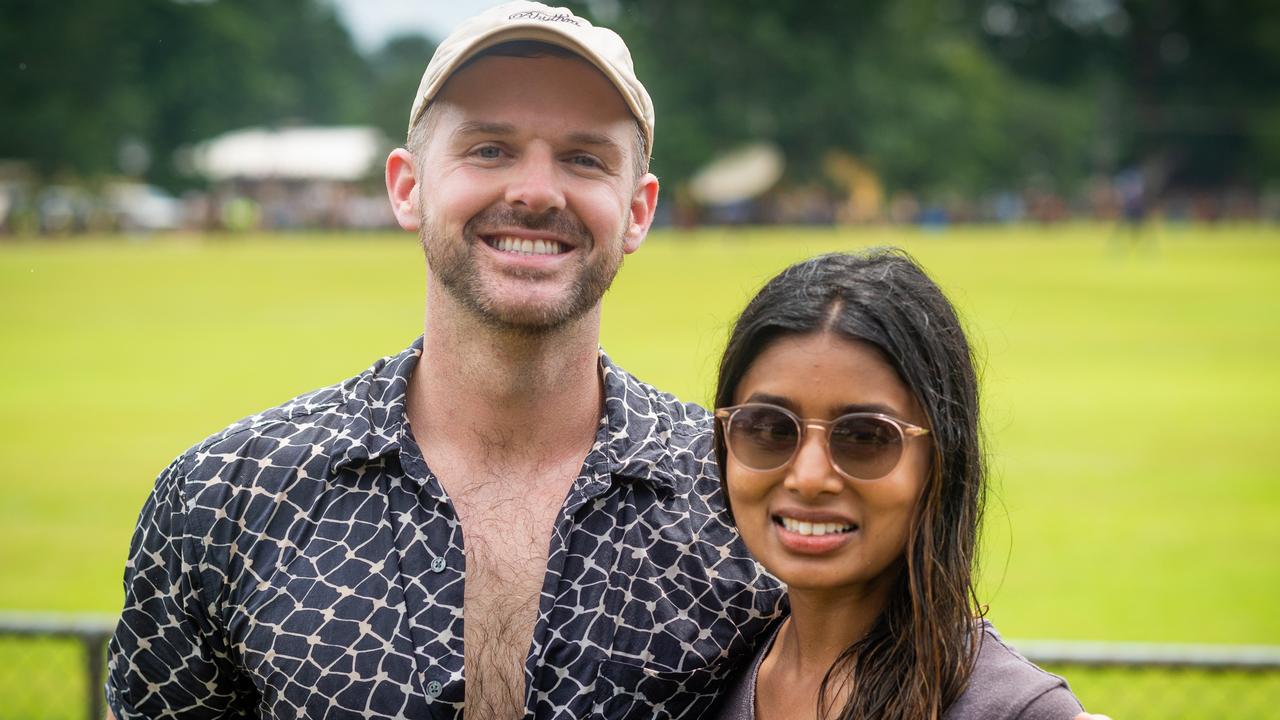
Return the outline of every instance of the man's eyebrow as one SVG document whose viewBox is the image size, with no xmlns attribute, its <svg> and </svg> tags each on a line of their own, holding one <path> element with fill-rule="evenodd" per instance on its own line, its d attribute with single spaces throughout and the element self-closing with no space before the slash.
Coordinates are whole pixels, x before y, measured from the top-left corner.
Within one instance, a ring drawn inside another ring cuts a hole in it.
<svg viewBox="0 0 1280 720">
<path fill-rule="evenodd" d="M 477 121 L 470 121 L 460 124 L 454 131 L 453 136 L 482 135 L 489 135 L 506 136 L 513 135 L 516 131 L 514 125 L 507 123 L 501 123 Z"/>
<path fill-rule="evenodd" d="M 603 134 L 584 131 L 579 131 L 568 134 L 567 139 L 571 144 L 577 145 L 601 147 L 616 151 L 621 151 L 621 145 L 613 139 L 607 135 Z"/>
</svg>

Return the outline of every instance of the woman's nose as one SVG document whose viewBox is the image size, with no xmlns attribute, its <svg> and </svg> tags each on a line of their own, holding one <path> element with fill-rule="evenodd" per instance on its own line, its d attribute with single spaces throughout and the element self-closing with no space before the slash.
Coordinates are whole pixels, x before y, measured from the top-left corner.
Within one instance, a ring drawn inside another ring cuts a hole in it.
<svg viewBox="0 0 1280 720">
<path fill-rule="evenodd" d="M 843 486 L 842 479 L 830 462 L 826 446 L 827 438 L 825 428 L 811 426 L 806 429 L 799 448 L 788 469 L 784 484 L 785 488 L 807 498 L 816 497 L 824 493 L 839 493 Z"/>
</svg>

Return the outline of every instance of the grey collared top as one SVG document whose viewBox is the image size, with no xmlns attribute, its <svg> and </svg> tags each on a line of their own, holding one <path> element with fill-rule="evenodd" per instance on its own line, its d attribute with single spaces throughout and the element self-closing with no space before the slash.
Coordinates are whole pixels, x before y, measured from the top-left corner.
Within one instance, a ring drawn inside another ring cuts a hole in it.
<svg viewBox="0 0 1280 720">
<path fill-rule="evenodd" d="M 313 392 L 234 424 L 183 454 L 161 474 L 141 513 L 125 571 L 125 606 L 110 648 L 107 701 L 119 720 L 159 717 L 368 718 L 459 718 L 463 709 L 463 537 L 452 502 L 423 460 L 404 415 L 407 381 L 422 352 L 420 342 L 343 383 Z M 693 718 L 706 711 L 731 669 L 727 662 L 751 656 L 751 644 L 781 612 L 782 590 L 751 559 L 726 521 L 709 440 L 710 418 L 702 408 L 679 402 L 628 375 L 602 355 L 605 407 L 596 439 L 555 521 L 536 623 L 525 666 L 526 717 Z"/>
</svg>

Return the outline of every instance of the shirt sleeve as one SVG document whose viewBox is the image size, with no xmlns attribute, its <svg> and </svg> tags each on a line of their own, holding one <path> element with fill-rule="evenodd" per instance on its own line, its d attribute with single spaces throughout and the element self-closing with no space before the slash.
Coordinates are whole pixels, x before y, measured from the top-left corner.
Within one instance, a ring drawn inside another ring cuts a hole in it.
<svg viewBox="0 0 1280 720">
<path fill-rule="evenodd" d="M 1023 710 L 1018 716 L 1018 720 L 1073 720 L 1079 713 L 1083 712 L 1082 706 L 1074 696 L 1066 687 L 1060 685 L 1049 689 L 1039 695 L 1026 705 Z"/>
<path fill-rule="evenodd" d="M 191 536 L 184 499 L 183 457 L 160 474 L 153 491 L 143 506 L 132 540 L 124 574 L 124 608 L 108 649 L 107 704 L 118 720 L 170 717 L 194 720 L 237 715 L 243 713 L 232 656 L 224 635 L 210 616 L 211 608 L 202 600 L 199 579 L 204 560 L 199 550 L 203 538 Z"/>
</svg>

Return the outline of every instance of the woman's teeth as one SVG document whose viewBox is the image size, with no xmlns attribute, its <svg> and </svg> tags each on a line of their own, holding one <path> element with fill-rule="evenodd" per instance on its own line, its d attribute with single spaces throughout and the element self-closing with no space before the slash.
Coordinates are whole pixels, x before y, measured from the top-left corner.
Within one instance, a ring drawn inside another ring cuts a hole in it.
<svg viewBox="0 0 1280 720">
<path fill-rule="evenodd" d="M 853 531 L 856 526 L 839 523 L 817 523 L 802 521 L 787 517 L 780 517 L 780 523 L 788 531 L 803 535 L 819 536 L 836 533 L 844 533 Z"/>
<path fill-rule="evenodd" d="M 533 240 L 510 237 L 497 237 L 489 240 L 490 245 L 501 251 L 527 255 L 542 255 L 559 254 L 567 251 L 565 246 L 558 241 L 537 239 Z"/>
</svg>

